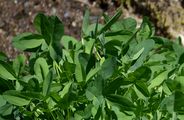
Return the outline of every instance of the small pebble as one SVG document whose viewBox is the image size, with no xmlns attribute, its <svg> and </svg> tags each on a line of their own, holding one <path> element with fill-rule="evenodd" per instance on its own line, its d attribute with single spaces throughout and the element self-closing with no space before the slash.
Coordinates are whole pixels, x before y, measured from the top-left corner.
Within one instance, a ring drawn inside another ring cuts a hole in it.
<svg viewBox="0 0 184 120">
<path fill-rule="evenodd" d="M 74 20 L 72 23 L 73 28 L 74 27 L 76 27 L 76 22 Z"/>
</svg>

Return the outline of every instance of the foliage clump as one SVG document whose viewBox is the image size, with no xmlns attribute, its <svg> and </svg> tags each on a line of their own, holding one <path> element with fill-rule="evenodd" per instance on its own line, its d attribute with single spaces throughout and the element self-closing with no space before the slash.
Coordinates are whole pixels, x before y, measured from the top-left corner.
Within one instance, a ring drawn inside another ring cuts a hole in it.
<svg viewBox="0 0 184 120">
<path fill-rule="evenodd" d="M 179 39 L 175 42 L 170 41 L 166 38 L 154 35 L 154 27 L 145 16 L 140 27 L 137 27 L 136 21 L 132 18 L 118 19 L 122 15 L 120 10 L 112 17 L 103 14 L 105 24 L 89 24 L 89 13 L 87 10 L 84 18 L 82 30 L 82 36 L 80 41 L 70 36 L 64 35 L 64 30 L 63 23 L 55 16 L 46 16 L 43 14 L 39 14 L 35 17 L 34 24 L 37 33 L 23 33 L 13 38 L 13 46 L 20 50 L 31 52 L 31 56 L 27 58 L 22 54 L 17 56 L 14 60 L 10 60 L 1 52 L 0 57 L 0 119 L 22 119 L 26 120 L 33 119 L 38 120 L 49 119 L 58 120 L 73 119 L 77 120 L 86 119 L 101 119 L 106 120 L 117 119 L 121 120 L 138 119 L 152 120 L 169 119 L 184 119 L 184 66 L 184 48 L 182 47 Z"/>
</svg>

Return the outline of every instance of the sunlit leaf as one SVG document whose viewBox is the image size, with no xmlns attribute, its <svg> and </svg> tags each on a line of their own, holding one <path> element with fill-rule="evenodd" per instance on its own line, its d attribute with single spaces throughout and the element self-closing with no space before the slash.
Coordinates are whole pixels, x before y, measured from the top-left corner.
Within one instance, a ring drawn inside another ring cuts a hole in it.
<svg viewBox="0 0 184 120">
<path fill-rule="evenodd" d="M 89 16 L 90 18 L 89 14 L 89 10 L 86 10 L 85 13 L 82 26 L 82 32 L 85 33 L 86 33 L 86 29 L 88 28 L 89 24 Z"/>
<path fill-rule="evenodd" d="M 15 105 L 20 106 L 28 105 L 30 103 L 30 99 L 26 98 L 26 96 L 24 96 L 20 93 L 17 91 L 7 91 L 3 94 L 3 98 L 8 102 L 11 104 Z"/>
<path fill-rule="evenodd" d="M 0 77 L 5 79 L 16 80 L 14 71 L 13 71 L 12 67 L 8 64 L 2 61 L 0 61 Z"/>
<path fill-rule="evenodd" d="M 25 51 L 36 51 L 40 48 L 37 47 L 40 47 L 44 40 L 42 36 L 37 34 L 29 33 L 24 33 L 22 34 L 21 34 L 13 38 L 12 43 L 14 47 L 20 50 Z"/>
<path fill-rule="evenodd" d="M 158 85 L 162 84 L 163 81 L 167 79 L 168 71 L 165 71 L 161 73 L 152 80 L 151 79 L 151 83 L 148 87 L 149 91 L 150 90 L 155 87 L 160 86 Z"/>
</svg>

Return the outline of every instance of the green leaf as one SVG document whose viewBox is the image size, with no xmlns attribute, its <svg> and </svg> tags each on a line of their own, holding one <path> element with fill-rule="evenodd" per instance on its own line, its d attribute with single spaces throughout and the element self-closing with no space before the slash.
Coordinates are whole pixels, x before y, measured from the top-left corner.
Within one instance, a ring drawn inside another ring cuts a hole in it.
<svg viewBox="0 0 184 120">
<path fill-rule="evenodd" d="M 125 82 L 123 78 L 121 77 L 117 77 L 119 78 L 112 80 L 114 81 L 110 81 L 110 83 L 104 88 L 103 93 L 105 95 L 107 94 L 111 94 L 115 93 L 116 90 L 120 88 L 120 86 L 124 84 Z"/>
<path fill-rule="evenodd" d="M 60 21 L 58 17 L 54 16 L 45 16 L 44 14 L 40 13 L 38 13 L 34 21 L 35 26 L 38 32 L 42 32 L 41 33 L 44 39 L 48 46 L 50 46 L 49 49 L 50 55 L 53 60 L 60 61 L 62 54 L 62 48 L 60 42 L 61 39 L 64 33 L 64 26 L 62 22 Z"/>
<path fill-rule="evenodd" d="M 49 30 L 51 32 L 46 34 L 50 34 L 51 38 L 52 38 L 53 42 L 58 41 L 60 41 L 62 36 L 63 36 L 64 32 L 64 26 L 62 22 L 60 21 L 58 17 L 54 16 L 51 16 L 49 17 L 48 18 L 50 26 L 48 27 L 50 27 Z M 45 25 L 44 28 L 46 27 Z"/>
<path fill-rule="evenodd" d="M 1 52 L 0 53 L 0 61 L 4 61 L 8 59 L 7 55 L 5 53 Z"/>
<path fill-rule="evenodd" d="M 93 87 L 88 87 L 85 94 L 86 94 L 87 99 L 91 101 L 95 99 L 96 98 L 97 100 L 100 95 L 101 97 L 101 90 L 100 92 L 96 86 L 91 86 Z"/>
<path fill-rule="evenodd" d="M 0 77 L 4 79 L 15 80 L 16 80 L 15 74 L 11 66 L 8 64 L 2 61 L 0 61 Z"/>
<path fill-rule="evenodd" d="M 1 90 L 0 88 L 0 94 L 1 94 L 6 91 L 8 90 L 15 89 L 14 84 L 11 82 L 13 81 L 7 80 L 0 78 L 0 86 Z"/>
<path fill-rule="evenodd" d="M 178 62 L 180 65 L 184 63 L 184 53 L 182 54 L 181 55 Z"/>
<path fill-rule="evenodd" d="M 38 32 L 42 32 L 41 33 L 46 41 L 46 42 L 49 46 L 50 43 L 54 43 L 58 41 L 60 41 L 61 38 L 64 33 L 64 26 L 62 22 L 60 21 L 58 17 L 54 16 L 45 16 L 44 14 L 40 13 L 38 14 L 37 15 L 34 21 L 34 24 Z"/>
<path fill-rule="evenodd" d="M 110 16 L 105 13 L 102 14 L 102 15 L 104 19 L 105 24 L 106 23 L 110 20 Z"/>
<path fill-rule="evenodd" d="M 70 49 L 69 45 L 70 41 L 72 41 L 70 42 L 74 45 L 78 43 L 78 41 L 74 38 L 70 36 L 64 35 L 61 40 L 61 42 L 62 46 L 66 49 Z"/>
<path fill-rule="evenodd" d="M 2 95 L 0 95 L 0 108 L 6 104 L 6 100 L 4 99 Z"/>
<path fill-rule="evenodd" d="M 41 33 L 41 23 L 44 16 L 44 14 L 40 13 L 36 15 L 34 19 L 33 24 L 34 26 L 37 31 L 37 32 Z"/>
<path fill-rule="evenodd" d="M 69 73 L 66 74 L 74 74 L 75 73 L 75 69 L 76 65 L 72 63 L 65 61 L 64 61 L 63 65 L 64 69 Z"/>
<path fill-rule="evenodd" d="M 155 44 L 156 43 L 152 40 L 147 40 L 143 41 L 137 45 L 137 46 L 133 48 L 133 52 L 136 52 L 135 54 L 131 53 L 127 53 L 130 54 L 134 56 L 137 54 L 137 51 L 140 51 L 141 49 L 145 49 L 144 50 L 140 56 L 136 61 L 133 66 L 130 67 L 129 71 L 133 71 L 137 69 L 138 67 L 142 66 L 144 62 L 146 59 L 146 58 L 151 50 L 152 50 Z M 132 56 L 131 58 L 133 58 Z"/>
<path fill-rule="evenodd" d="M 112 110 L 114 111 L 116 115 L 118 120 L 122 119 L 123 118 L 126 120 L 132 120 L 136 117 L 132 114 L 134 113 L 131 114 L 128 114 L 128 115 L 120 111 L 118 107 L 114 106 L 112 106 Z"/>
<path fill-rule="evenodd" d="M 66 94 L 68 94 L 69 91 L 72 84 L 72 82 L 68 82 L 63 89 L 59 94 L 62 99 Z"/>
<path fill-rule="evenodd" d="M 11 104 L 18 106 L 22 106 L 27 105 L 30 103 L 30 99 L 29 99 L 24 96 L 19 92 L 14 90 L 10 90 L 12 91 L 5 91 L 7 92 L 3 93 L 3 96 L 2 94 L 3 98 Z"/>
<path fill-rule="evenodd" d="M 53 73 L 50 71 L 47 75 L 46 79 L 43 81 L 43 94 L 44 96 L 48 95 L 48 94 L 50 91 L 51 86 L 53 78 Z"/>
<path fill-rule="evenodd" d="M 90 70 L 86 77 L 86 83 L 88 81 L 93 77 L 99 72 L 101 68 L 98 66 L 96 67 L 95 68 Z"/>
<path fill-rule="evenodd" d="M 50 45 L 49 47 L 49 51 L 50 57 L 54 60 L 56 60 L 58 56 L 58 55 L 53 47 L 53 46 Z"/>
<path fill-rule="evenodd" d="M 140 67 L 133 72 L 128 74 L 127 81 L 137 82 L 142 81 L 142 82 L 145 81 L 145 82 L 149 80 L 151 77 L 151 73 L 152 73 L 150 69 L 151 68 L 145 67 L 147 66 L 144 66 Z"/>
<path fill-rule="evenodd" d="M 16 74 L 16 76 L 20 76 L 18 75 L 24 70 L 26 59 L 26 58 L 23 54 L 18 56 L 17 56 L 15 60 L 13 62 L 13 68 Z"/>
<path fill-rule="evenodd" d="M 94 39 L 89 39 L 89 41 L 87 41 L 83 44 L 85 44 L 85 51 L 87 54 L 91 54 L 93 52 L 93 48 L 95 41 Z"/>
<path fill-rule="evenodd" d="M 165 71 L 161 73 L 152 80 L 151 81 L 150 85 L 148 87 L 149 91 L 154 88 L 162 84 L 165 79 L 166 81 L 169 71 Z"/>
<path fill-rule="evenodd" d="M 78 119 L 89 119 L 91 117 L 91 113 L 93 105 L 91 104 L 87 105 L 87 106 L 84 110 L 84 111 L 75 112 L 77 113 L 73 116 L 76 116 L 73 118 Z"/>
<path fill-rule="evenodd" d="M 175 43 L 174 41 L 172 44 L 172 48 L 173 48 L 177 56 L 181 58 L 180 60 L 181 60 L 180 64 L 181 64 L 183 55 L 184 54 L 184 50 L 183 46 L 180 45 Z"/>
<path fill-rule="evenodd" d="M 184 114 L 184 101 L 183 103 L 184 99 L 184 95 L 182 90 L 182 92 L 178 91 L 176 91 L 174 95 L 175 95 L 174 98 L 174 111 L 179 113 L 180 114 Z"/>
<path fill-rule="evenodd" d="M 75 71 L 75 75 L 77 82 L 83 82 L 85 79 L 85 72 L 83 68 L 80 63 L 77 63 L 76 66 Z"/>
<path fill-rule="evenodd" d="M 89 82 L 88 86 L 85 92 L 85 94 L 87 98 L 89 101 L 93 101 L 93 104 L 96 108 L 102 105 L 104 101 L 104 98 L 102 94 L 102 91 L 104 87 L 102 78 L 100 76 L 96 76 L 98 77 L 95 77 L 95 80 L 91 82 Z"/>
<path fill-rule="evenodd" d="M 98 26 L 97 26 L 97 23 L 92 24 L 88 26 L 88 28 L 86 29 L 86 32 L 85 32 L 86 35 L 90 36 L 95 33 L 95 31 L 98 31 L 101 30 L 103 28 L 103 25 L 102 24 L 98 24 Z M 97 28 L 96 28 L 97 27 Z"/>
<path fill-rule="evenodd" d="M 75 62 L 76 66 L 75 71 L 75 77 L 78 83 L 79 82 L 84 82 L 86 78 L 86 67 L 84 67 L 88 64 L 87 63 L 86 59 L 88 58 L 85 59 L 83 56 L 82 58 L 84 62 L 84 63 L 81 64 L 80 60 L 81 58 L 80 59 L 81 55 L 82 54 L 84 53 L 76 53 Z"/>
<path fill-rule="evenodd" d="M 49 72 L 49 68 L 47 63 L 45 59 L 40 57 L 40 58 L 37 59 L 34 65 L 34 71 L 37 77 L 38 77 L 40 81 L 38 82 L 41 82 L 45 80 L 47 76 L 47 75 Z"/>
<path fill-rule="evenodd" d="M 137 34 L 136 37 L 138 40 L 145 40 L 154 35 L 155 31 L 155 28 L 154 28 L 152 23 L 151 23 L 147 17 L 145 17 L 144 16 L 143 21 L 141 25 L 140 29 Z"/>
<path fill-rule="evenodd" d="M 132 102 L 125 97 L 124 97 L 120 95 L 111 94 L 105 97 L 107 98 L 107 99 L 112 102 L 115 103 L 114 105 L 119 107 L 124 110 L 130 110 L 130 111 L 134 110 L 135 106 Z"/>
<path fill-rule="evenodd" d="M 121 48 L 121 42 L 117 40 L 110 40 L 109 42 L 105 43 L 104 48 L 105 46 L 105 53 L 113 56 L 118 56 L 119 51 Z"/>
<path fill-rule="evenodd" d="M 0 108 L 0 113 L 2 116 L 6 116 L 11 114 L 13 110 L 13 105 L 9 104 L 7 104 L 1 107 Z"/>
<path fill-rule="evenodd" d="M 86 33 L 86 31 L 89 25 L 89 10 L 86 10 L 85 13 L 83 20 L 82 28 L 82 32 L 85 33 Z"/>
<path fill-rule="evenodd" d="M 17 36 L 13 38 L 12 43 L 14 47 L 20 50 L 25 51 L 33 51 L 33 52 L 37 51 L 43 42 L 44 40 L 42 36 L 37 34 L 29 33 L 22 33 L 24 34 L 17 35 Z"/>
<path fill-rule="evenodd" d="M 176 76 L 175 80 L 173 81 L 176 86 L 175 90 L 176 89 L 182 91 L 184 91 L 184 76 Z"/>
<path fill-rule="evenodd" d="M 102 108 L 100 107 L 99 107 L 96 114 L 94 118 L 94 120 L 99 120 L 102 113 L 100 112 L 102 112 Z"/>
<path fill-rule="evenodd" d="M 137 23 L 135 19 L 128 17 L 130 18 L 126 18 L 118 21 L 112 25 L 111 29 L 114 31 L 125 30 L 134 31 L 136 29 Z"/>
<path fill-rule="evenodd" d="M 177 115 L 177 116 L 179 120 L 183 120 L 184 119 L 184 115 L 180 114 L 181 115 Z"/>
<path fill-rule="evenodd" d="M 101 33 L 106 31 L 108 29 L 118 20 L 122 13 L 122 11 L 120 10 L 105 24 L 105 26 L 101 28 L 98 34 L 102 34 Z"/>
<path fill-rule="evenodd" d="M 145 97 L 149 97 L 150 94 L 149 93 L 147 86 L 144 82 L 136 82 L 135 87 L 136 85 L 136 87 Z"/>
<path fill-rule="evenodd" d="M 143 52 L 144 50 L 144 48 L 143 48 L 140 50 L 135 54 L 134 55 L 131 59 L 134 60 L 138 59 Z"/>
<path fill-rule="evenodd" d="M 60 107 L 64 109 L 67 109 L 70 105 L 73 100 L 76 100 L 76 89 L 74 89 L 74 85 L 76 87 L 78 87 L 73 84 L 75 83 L 69 82 L 65 85 L 65 86 L 63 90 L 60 92 L 59 93 L 59 94 L 61 98 L 59 102 L 58 102 Z"/>
<path fill-rule="evenodd" d="M 78 57 L 80 63 L 82 68 L 86 74 L 86 71 L 89 59 L 90 59 L 90 55 L 85 53 L 80 53 Z"/>
<path fill-rule="evenodd" d="M 165 97 L 160 104 L 161 110 L 162 110 L 166 109 L 169 113 L 173 113 L 174 111 L 174 95 L 170 95 L 172 96 Z"/>
<path fill-rule="evenodd" d="M 117 61 L 116 63 L 116 58 L 112 57 L 111 57 L 107 59 L 106 59 L 102 65 L 101 68 L 100 73 L 101 77 L 105 80 L 111 77 L 116 69 Z"/>
<path fill-rule="evenodd" d="M 36 91 L 37 92 L 32 91 L 29 91 L 25 92 L 21 92 L 22 95 L 29 99 L 36 99 L 43 100 L 44 98 L 44 97 L 40 92 Z"/>
</svg>

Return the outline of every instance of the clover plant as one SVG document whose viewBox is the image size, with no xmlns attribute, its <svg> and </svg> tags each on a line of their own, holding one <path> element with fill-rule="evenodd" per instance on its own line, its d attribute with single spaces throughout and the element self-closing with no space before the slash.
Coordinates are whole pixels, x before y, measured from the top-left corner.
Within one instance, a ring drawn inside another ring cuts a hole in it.
<svg viewBox="0 0 184 120">
<path fill-rule="evenodd" d="M 122 19 L 120 17 L 122 12 L 120 10 L 112 17 L 104 14 L 104 25 L 98 22 L 91 24 L 89 20 L 89 11 L 85 12 L 80 40 L 64 34 L 64 26 L 57 16 L 47 16 L 41 13 L 36 16 L 34 20 L 34 26 L 37 32 L 35 33 L 23 33 L 13 38 L 12 43 L 14 47 L 21 51 L 30 52 L 31 54 L 28 58 L 23 54 L 18 55 L 15 59 L 11 60 L 2 53 L 0 55 L 0 119 L 3 120 L 184 120 L 184 49 L 181 45 L 180 37 L 174 42 L 166 38 L 160 36 L 156 36 L 154 27 L 147 17 L 144 17 L 142 24 L 138 26 L 136 20 L 130 17 Z"/>
</svg>

